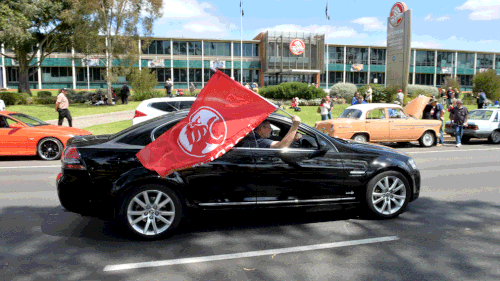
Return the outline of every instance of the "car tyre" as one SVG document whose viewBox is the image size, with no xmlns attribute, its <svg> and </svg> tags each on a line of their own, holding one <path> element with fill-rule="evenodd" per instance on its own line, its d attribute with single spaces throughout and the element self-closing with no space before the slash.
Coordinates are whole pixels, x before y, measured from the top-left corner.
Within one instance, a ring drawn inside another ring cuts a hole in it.
<svg viewBox="0 0 500 281">
<path fill-rule="evenodd" d="M 388 219 L 396 217 L 405 211 L 411 197 L 411 191 L 410 186 L 406 178 L 401 173 L 394 171 L 388 171 L 380 174 L 371 179 L 367 185 L 365 198 L 366 206 L 373 218 L 382 219 Z"/>
<path fill-rule="evenodd" d="M 426 131 L 421 137 L 419 140 L 420 145 L 423 147 L 430 147 L 436 144 L 436 138 L 434 134 L 430 131 Z"/>
<path fill-rule="evenodd" d="M 366 134 L 356 134 L 351 138 L 354 140 L 360 142 L 368 142 L 368 138 Z"/>
<path fill-rule="evenodd" d="M 64 146 L 63 145 L 58 139 L 51 137 L 50 137 L 40 140 L 37 146 L 37 155 L 43 160 L 49 161 L 58 159 L 62 156 Z"/>
<path fill-rule="evenodd" d="M 499 144 L 500 142 L 500 131 L 496 130 L 494 131 L 490 134 L 489 138 L 488 138 L 491 143 L 494 144 Z"/>
<path fill-rule="evenodd" d="M 119 219 L 131 232 L 135 236 L 147 240 L 152 240 L 167 236 L 173 232 L 178 226 L 183 216 L 184 210 L 184 206 L 178 195 L 171 189 L 162 185 L 154 184 L 147 184 L 126 193 L 122 198 L 119 211 Z"/>
</svg>

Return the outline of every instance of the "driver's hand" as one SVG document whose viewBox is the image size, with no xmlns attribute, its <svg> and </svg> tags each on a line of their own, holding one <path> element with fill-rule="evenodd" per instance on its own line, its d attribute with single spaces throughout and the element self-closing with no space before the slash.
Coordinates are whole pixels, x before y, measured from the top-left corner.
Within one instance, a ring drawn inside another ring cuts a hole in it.
<svg viewBox="0 0 500 281">
<path fill-rule="evenodd" d="M 302 138 L 302 134 L 298 133 L 297 132 L 294 138 L 294 141 L 297 141 L 301 139 Z"/>
<path fill-rule="evenodd" d="M 294 117 L 293 115 L 292 121 L 294 122 L 291 124 L 298 127 L 300 125 L 301 121 L 300 117 L 299 117 L 295 115 Z"/>
</svg>

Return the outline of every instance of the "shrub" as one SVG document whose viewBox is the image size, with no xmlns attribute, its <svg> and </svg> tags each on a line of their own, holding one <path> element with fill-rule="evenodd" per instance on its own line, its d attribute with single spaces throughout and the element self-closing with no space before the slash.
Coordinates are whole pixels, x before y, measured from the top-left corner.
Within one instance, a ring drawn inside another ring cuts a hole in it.
<svg viewBox="0 0 500 281">
<path fill-rule="evenodd" d="M 121 88 L 113 88 L 113 92 L 114 91 L 117 98 L 122 96 L 121 95 L 121 93 L 122 95 L 121 90 L 123 88 L 119 87 Z"/>
<path fill-rule="evenodd" d="M 158 84 L 156 73 L 156 71 L 152 71 L 148 68 L 142 68 L 142 70 L 134 69 L 130 75 L 131 85 L 136 95 L 138 94 L 142 96 L 153 95 L 154 89 Z"/>
<path fill-rule="evenodd" d="M 394 85 L 386 87 L 386 97 L 385 101 L 388 103 L 391 103 L 396 100 L 396 97 L 399 89 L 401 89 L 401 86 L 397 85 Z"/>
<path fill-rule="evenodd" d="M 473 88 L 473 92 L 479 93 L 479 90 L 483 90 L 486 95 L 488 99 L 494 100 L 498 100 L 500 95 L 500 77 L 496 75 L 496 70 L 492 70 L 488 70 L 488 71 L 474 75 L 473 80 L 474 85 Z"/>
<path fill-rule="evenodd" d="M 420 94 L 425 93 L 422 95 L 429 96 L 435 96 L 436 98 L 440 97 L 440 94 L 438 88 L 432 86 L 418 85 L 408 85 L 408 91 L 407 95 L 410 97 L 416 97 Z"/>
<path fill-rule="evenodd" d="M 153 90 L 149 92 L 141 92 L 137 93 L 137 91 L 133 97 L 134 102 L 135 101 L 141 101 L 153 98 L 164 97 L 164 93 L 162 93 L 162 91 L 157 90 Z"/>
<path fill-rule="evenodd" d="M 446 76 L 444 79 L 444 84 L 443 82 L 442 88 L 446 89 L 446 90 L 450 87 L 452 87 L 452 89 L 460 89 L 460 83 L 458 80 L 458 76 L 457 78 L 453 78 L 450 74 L 450 76 Z"/>
<path fill-rule="evenodd" d="M 88 100 L 88 96 L 85 94 L 89 92 L 84 91 L 76 92 L 77 91 L 70 89 L 72 90 L 68 90 L 67 97 L 71 104 L 72 103 L 83 103 Z"/>
<path fill-rule="evenodd" d="M 310 100 L 311 99 L 322 98 L 326 96 L 326 92 L 322 89 L 314 86 L 310 86 L 306 83 L 296 82 L 286 82 L 278 85 L 270 86 L 259 88 L 259 94 L 267 98 L 271 98 L 281 100 L 288 100 L 297 97 L 300 99 Z"/>
<path fill-rule="evenodd" d="M 11 92 L 0 92 L 0 100 L 1 98 L 4 102 L 6 106 L 11 105 L 15 105 L 16 103 L 16 98 L 15 93 Z"/>
<path fill-rule="evenodd" d="M 52 96 L 52 93 L 49 91 L 40 91 L 37 93 L 37 97 L 48 97 Z"/>
<path fill-rule="evenodd" d="M 18 105 L 24 105 L 31 104 L 32 102 L 32 96 L 31 96 L 27 93 L 19 93 L 17 94 L 16 95 L 16 100 L 15 104 Z"/>
<path fill-rule="evenodd" d="M 53 104 L 55 105 L 57 98 L 52 96 L 50 97 L 36 97 L 34 101 L 38 104 Z"/>
<path fill-rule="evenodd" d="M 377 84 L 373 84 L 369 85 L 372 87 L 372 102 L 382 102 L 386 100 L 386 89 L 383 85 Z M 368 85 L 366 85 L 359 88 L 358 91 L 361 94 L 365 97 L 366 97 L 366 92 L 368 88 Z"/>
<path fill-rule="evenodd" d="M 351 83 L 338 83 L 334 85 L 333 85 L 330 90 L 330 95 L 333 96 L 337 96 L 337 98 L 342 98 L 347 101 L 350 101 L 353 97 L 357 89 L 356 85 Z"/>
</svg>

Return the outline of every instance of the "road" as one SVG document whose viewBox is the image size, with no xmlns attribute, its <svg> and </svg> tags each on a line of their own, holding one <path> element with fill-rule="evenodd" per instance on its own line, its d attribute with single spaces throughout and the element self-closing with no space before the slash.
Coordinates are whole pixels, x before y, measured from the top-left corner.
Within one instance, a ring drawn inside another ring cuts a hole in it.
<svg viewBox="0 0 500 281">
<path fill-rule="evenodd" d="M 472 144 L 457 148 L 451 146 L 427 148 L 412 146 L 398 148 L 413 156 L 422 174 L 422 196 L 410 204 L 406 213 L 394 220 L 368 220 L 357 217 L 355 210 L 297 210 L 257 212 L 211 212 L 193 217 L 180 232 L 165 240 L 150 242 L 136 241 L 129 237 L 117 223 L 64 212 L 59 205 L 55 188 L 55 179 L 60 169 L 60 161 L 43 162 L 33 158 L 0 158 L 0 276 L 6 280 L 348 280 L 500 280 L 500 205 L 499 201 L 500 146 L 473 140 Z"/>
</svg>

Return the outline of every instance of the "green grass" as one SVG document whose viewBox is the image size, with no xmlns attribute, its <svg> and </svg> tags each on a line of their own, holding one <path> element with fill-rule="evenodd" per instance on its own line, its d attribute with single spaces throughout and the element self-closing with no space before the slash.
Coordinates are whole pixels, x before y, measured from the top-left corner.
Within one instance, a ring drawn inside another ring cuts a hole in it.
<svg viewBox="0 0 500 281">
<path fill-rule="evenodd" d="M 87 127 L 83 128 L 85 130 L 89 131 L 94 135 L 109 134 L 113 134 L 118 132 L 131 126 L 132 126 L 132 120 L 124 120 L 126 121 L 122 121 L 104 124 Z"/>
<path fill-rule="evenodd" d="M 140 103 L 139 101 L 135 102 L 130 102 L 124 105 L 119 101 L 113 106 L 95 106 L 91 105 L 79 104 L 70 103 L 69 108 L 72 117 L 91 115 L 114 112 L 131 110 L 135 110 Z M 34 117 L 44 121 L 49 120 L 58 119 L 58 114 L 55 110 L 55 105 L 36 105 L 24 105 L 8 106 L 6 110 L 13 111 L 23 113 Z"/>
</svg>

